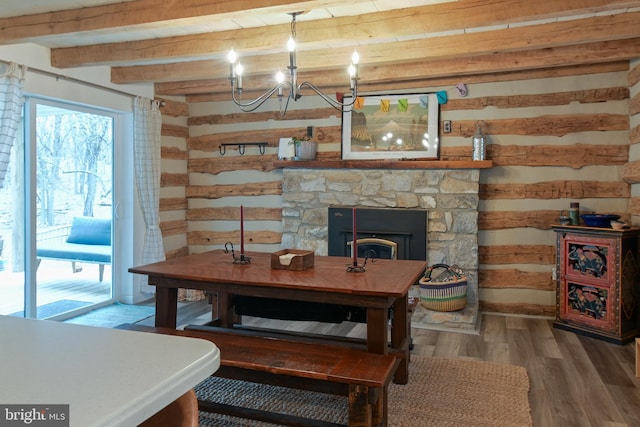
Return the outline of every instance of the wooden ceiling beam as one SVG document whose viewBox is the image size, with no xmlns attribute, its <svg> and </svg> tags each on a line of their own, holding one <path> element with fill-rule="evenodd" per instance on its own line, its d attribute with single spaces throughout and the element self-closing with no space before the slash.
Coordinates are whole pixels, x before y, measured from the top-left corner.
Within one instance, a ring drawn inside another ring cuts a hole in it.
<svg viewBox="0 0 640 427">
<path fill-rule="evenodd" d="M 495 74 L 556 67 L 563 67 L 624 61 L 640 57 L 640 38 L 576 45 L 517 52 L 508 52 L 465 57 L 433 60 L 420 60 L 401 64 L 372 66 L 364 64 L 361 70 L 360 87 L 364 88 L 384 82 L 400 82 L 424 80 L 455 75 L 458 80 L 468 75 Z M 229 93 L 230 84 L 227 78 L 222 78 L 171 82 L 154 84 L 157 95 L 191 95 L 207 93 Z M 342 71 L 320 71 L 318 72 L 300 72 L 299 81 L 309 80 L 324 90 L 348 92 L 347 82 L 342 86 L 336 83 L 344 80 Z M 274 85 L 272 77 L 263 75 L 245 79 L 245 98 L 248 99 Z"/>
<path fill-rule="evenodd" d="M 608 41 L 631 39 L 637 36 L 640 25 L 640 12 L 608 16 L 599 16 L 584 19 L 474 33 L 362 46 L 358 47 L 361 59 L 361 76 L 365 76 L 365 67 L 414 61 L 418 58 L 425 60 L 443 60 L 503 52 L 517 52 Z M 216 61 L 196 61 L 168 64 L 146 65 L 127 67 L 112 67 L 112 83 L 164 82 L 174 80 L 196 80 L 215 76 L 226 77 L 228 73 L 228 63 L 224 60 L 220 59 Z M 341 77 L 346 81 L 345 72 L 353 47 L 300 52 L 298 56 L 298 64 L 300 72 L 324 69 L 340 69 Z M 286 65 L 286 54 L 270 54 L 245 57 L 242 61 L 247 76 L 271 75 Z"/>
<path fill-rule="evenodd" d="M 467 75 L 462 79 L 454 75 L 440 77 L 424 78 L 399 82 L 383 82 L 364 85 L 361 93 L 370 93 L 374 92 L 383 93 L 390 90 L 404 90 L 408 92 L 446 86 L 454 86 L 462 81 L 466 84 L 470 84 L 548 78 L 616 72 L 629 70 L 629 61 L 619 61 L 615 62 L 580 65 L 508 72 L 499 73 Z M 187 103 L 201 102 L 230 101 L 230 92 L 188 95 L 185 98 Z M 325 88 L 325 93 L 331 94 L 341 89 L 336 87 L 334 88 Z M 250 99 L 259 95 L 259 93 L 248 93 L 245 98 Z"/>
<path fill-rule="evenodd" d="M 640 7 L 640 0 L 564 0 L 560 2 L 552 0 L 534 2 L 522 0 L 503 0 L 496 2 L 487 2 L 483 0 L 461 0 L 456 2 L 387 11 L 361 15 L 301 22 L 297 40 L 300 49 L 348 43 L 368 44 L 380 40 L 414 37 L 466 29 L 535 21 L 549 18 L 598 13 L 619 10 L 626 7 Z M 61 68 L 104 64 L 115 65 L 125 62 L 141 63 L 162 60 L 196 57 L 221 58 L 233 47 L 240 53 L 245 55 L 268 52 L 284 51 L 284 42 L 288 36 L 291 27 L 287 24 L 262 27 L 171 37 L 156 39 L 52 49 L 52 65 Z M 545 35 L 539 34 L 527 35 L 527 40 Z"/>
<path fill-rule="evenodd" d="M 182 20 L 181 24 L 188 24 L 189 20 L 203 23 L 205 19 L 230 19 L 241 14 L 289 12 L 293 10 L 304 10 L 343 4 L 342 0 L 253 0 L 231 1 L 219 0 L 215 1 L 195 0 L 134 0 L 96 6 L 5 18 L 0 18 L 0 44 L 9 44 L 34 41 L 50 36 L 82 34 L 87 32 L 108 31 L 125 28 L 136 29 L 133 27 L 158 28 L 168 25 L 175 26 L 171 21 Z M 371 0 L 350 0 L 356 3 L 366 2 Z"/>
</svg>

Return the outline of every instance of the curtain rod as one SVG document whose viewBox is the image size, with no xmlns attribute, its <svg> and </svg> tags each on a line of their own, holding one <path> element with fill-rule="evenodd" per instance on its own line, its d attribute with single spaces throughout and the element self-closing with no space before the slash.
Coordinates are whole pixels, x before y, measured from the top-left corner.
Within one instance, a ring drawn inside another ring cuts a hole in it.
<svg viewBox="0 0 640 427">
<path fill-rule="evenodd" d="M 28 71 L 56 78 L 57 80 L 60 79 L 102 90 L 108 91 L 113 93 L 130 97 L 134 98 L 140 96 L 131 93 L 98 84 L 78 79 L 78 78 L 68 76 L 45 70 L 40 69 L 34 67 L 26 66 Z M 4 60 L 0 60 L 3 64 L 9 65 L 11 62 Z M 161 101 L 162 105 L 164 105 L 164 101 Z"/>
</svg>

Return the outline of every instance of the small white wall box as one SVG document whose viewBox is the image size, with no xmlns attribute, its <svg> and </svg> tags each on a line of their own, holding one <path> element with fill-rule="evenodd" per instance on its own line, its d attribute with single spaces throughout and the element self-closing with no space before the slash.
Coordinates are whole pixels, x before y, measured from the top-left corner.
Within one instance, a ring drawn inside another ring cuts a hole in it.
<svg viewBox="0 0 640 427">
<path fill-rule="evenodd" d="M 292 160 L 295 155 L 295 145 L 290 142 L 292 138 L 288 137 L 279 139 L 278 158 L 280 160 Z"/>
</svg>

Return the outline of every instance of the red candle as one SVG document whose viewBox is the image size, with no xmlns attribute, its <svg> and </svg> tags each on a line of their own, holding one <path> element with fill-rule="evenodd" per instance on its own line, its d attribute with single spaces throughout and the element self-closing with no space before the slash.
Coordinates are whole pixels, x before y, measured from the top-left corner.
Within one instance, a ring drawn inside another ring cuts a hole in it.
<svg viewBox="0 0 640 427">
<path fill-rule="evenodd" d="M 356 222 L 357 224 L 356 215 L 356 210 L 355 206 L 352 210 L 352 225 L 353 231 L 352 229 L 353 239 L 352 249 L 353 255 L 353 265 L 356 266 L 358 265 L 357 256 L 357 242 L 356 244 L 357 236 L 357 229 Z"/>
<path fill-rule="evenodd" d="M 244 216 L 243 205 L 241 205 L 240 210 L 240 230 L 241 236 L 240 245 L 241 255 L 244 255 Z"/>
</svg>

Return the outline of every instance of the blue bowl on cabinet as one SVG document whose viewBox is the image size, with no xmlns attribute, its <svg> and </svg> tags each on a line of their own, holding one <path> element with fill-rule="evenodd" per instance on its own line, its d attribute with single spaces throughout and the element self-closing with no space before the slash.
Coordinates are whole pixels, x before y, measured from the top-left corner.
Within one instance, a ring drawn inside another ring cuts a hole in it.
<svg viewBox="0 0 640 427">
<path fill-rule="evenodd" d="M 610 223 L 612 220 L 616 220 L 620 218 L 620 215 L 610 214 L 582 214 L 580 216 L 584 222 L 585 226 L 591 227 L 606 228 L 612 228 Z"/>
</svg>

